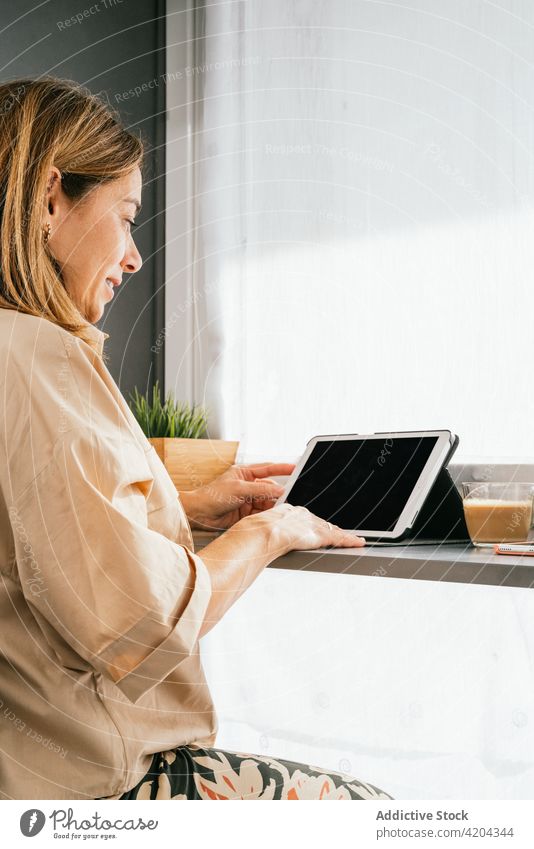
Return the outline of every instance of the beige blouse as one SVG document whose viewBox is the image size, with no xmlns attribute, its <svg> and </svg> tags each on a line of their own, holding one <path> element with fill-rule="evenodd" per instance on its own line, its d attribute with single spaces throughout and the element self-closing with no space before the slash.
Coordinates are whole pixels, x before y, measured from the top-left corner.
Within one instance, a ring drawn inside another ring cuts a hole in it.
<svg viewBox="0 0 534 849">
<path fill-rule="evenodd" d="M 153 753 L 188 744 L 213 745 L 217 728 L 214 708 L 201 665 L 197 638 L 211 593 L 209 572 L 194 550 L 190 527 L 175 489 L 161 461 L 142 432 L 105 365 L 88 344 L 46 320 L 0 308 L 0 799 L 77 799 L 118 796 L 136 784 L 150 766 Z M 106 335 L 91 326 L 95 339 L 101 348 Z"/>
</svg>

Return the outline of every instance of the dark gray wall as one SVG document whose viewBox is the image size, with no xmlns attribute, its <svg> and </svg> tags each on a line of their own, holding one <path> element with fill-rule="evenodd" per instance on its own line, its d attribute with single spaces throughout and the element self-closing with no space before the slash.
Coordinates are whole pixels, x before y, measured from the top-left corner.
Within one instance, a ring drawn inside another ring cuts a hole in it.
<svg viewBox="0 0 534 849">
<path fill-rule="evenodd" d="M 104 92 L 110 103 L 118 109 L 126 125 L 139 130 L 151 148 L 147 158 L 142 208 L 134 235 L 145 264 L 139 273 L 124 281 L 99 326 L 111 335 L 106 344 L 110 370 L 125 395 L 136 385 L 143 390 L 158 377 L 163 387 L 164 363 L 161 353 L 155 356 L 150 350 L 164 324 L 164 181 L 165 97 L 162 76 L 165 70 L 165 0 L 78 0 L 50 0 L 41 5 L 35 0 L 0 0 L 0 79 L 4 81 L 18 77 L 50 74 L 79 81 L 95 92 Z M 137 86 L 142 88 L 141 94 L 124 94 Z M 71 22 L 78 14 L 82 19 Z"/>
</svg>

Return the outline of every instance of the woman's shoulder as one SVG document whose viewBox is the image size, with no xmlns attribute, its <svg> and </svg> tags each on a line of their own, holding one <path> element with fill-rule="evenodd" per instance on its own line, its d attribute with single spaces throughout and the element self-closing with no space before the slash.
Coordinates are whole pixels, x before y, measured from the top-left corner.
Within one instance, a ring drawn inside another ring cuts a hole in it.
<svg viewBox="0 0 534 849">
<path fill-rule="evenodd" d="M 65 332 L 62 328 L 43 317 L 33 315 L 14 309 L 3 307 L 0 310 L 0 326 L 2 330 L 0 337 L 3 344 L 7 343 L 14 347 L 18 347 L 19 342 L 23 342 L 30 339 L 34 339 L 41 335 L 49 338 L 52 334 L 56 340 L 58 332 Z"/>
<path fill-rule="evenodd" d="M 28 314 L 14 309 L 0 308 L 0 341 L 5 355 L 16 356 L 20 358 L 31 357 L 37 367 L 36 355 L 45 356 L 45 362 L 47 353 L 53 355 L 68 356 L 77 352 L 85 355 L 92 350 L 96 350 L 101 354 L 104 341 L 108 335 L 88 323 L 84 329 L 85 340 L 77 336 L 45 317 Z"/>
<path fill-rule="evenodd" d="M 87 325 L 87 336 L 91 344 L 45 318 L 0 307 L 0 361 L 6 364 L 0 375 L 0 384 L 6 381 L 8 393 L 19 398 L 19 407 L 31 409 L 33 422 L 39 414 L 43 417 L 58 417 L 70 427 L 84 421 L 123 421 L 127 412 L 120 392 L 107 368 L 94 348 L 102 348 L 105 334 L 92 325 Z"/>
<path fill-rule="evenodd" d="M 138 445 L 144 455 L 150 447 L 117 385 L 101 358 L 90 344 L 46 319 L 0 308 L 0 360 L 5 366 L 0 371 L 0 391 L 8 400 L 0 413 L 10 432 L 17 432 L 17 439 L 10 442 L 18 445 L 20 455 L 37 453 L 42 463 L 46 462 L 54 445 L 70 438 L 69 433 L 84 432 L 90 440 L 93 435 L 131 441 Z M 105 334 L 90 325 L 92 345 L 104 342 Z"/>
</svg>

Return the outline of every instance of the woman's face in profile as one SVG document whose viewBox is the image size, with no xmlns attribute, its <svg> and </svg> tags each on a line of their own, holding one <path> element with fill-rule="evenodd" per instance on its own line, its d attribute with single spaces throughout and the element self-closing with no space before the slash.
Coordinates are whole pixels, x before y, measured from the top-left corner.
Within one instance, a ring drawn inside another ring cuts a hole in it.
<svg viewBox="0 0 534 849">
<path fill-rule="evenodd" d="M 135 273 L 142 265 L 141 257 L 135 245 L 131 231 L 134 219 L 140 207 L 142 182 L 140 169 L 136 168 L 132 173 L 96 187 L 80 200 L 70 201 L 61 188 L 59 170 L 52 171 L 52 184 L 48 198 L 49 221 L 51 229 L 48 244 L 53 255 L 60 265 L 65 287 L 80 311 L 89 323 L 95 323 L 102 317 L 106 304 L 112 300 L 115 287 L 120 285 L 124 273 Z"/>
</svg>

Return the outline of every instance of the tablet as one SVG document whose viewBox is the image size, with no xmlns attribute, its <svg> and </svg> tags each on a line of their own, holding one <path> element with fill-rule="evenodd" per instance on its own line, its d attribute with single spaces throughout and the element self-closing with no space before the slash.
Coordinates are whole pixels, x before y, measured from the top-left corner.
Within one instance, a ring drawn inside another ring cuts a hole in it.
<svg viewBox="0 0 534 849">
<path fill-rule="evenodd" d="M 396 432 L 366 434 L 321 435 L 311 439 L 277 503 L 285 502 L 297 506 L 304 506 L 316 515 L 344 529 L 354 531 L 369 539 L 393 540 L 400 538 L 412 527 L 419 512 L 439 473 L 448 459 L 455 442 L 455 436 L 448 430 Z"/>
</svg>

